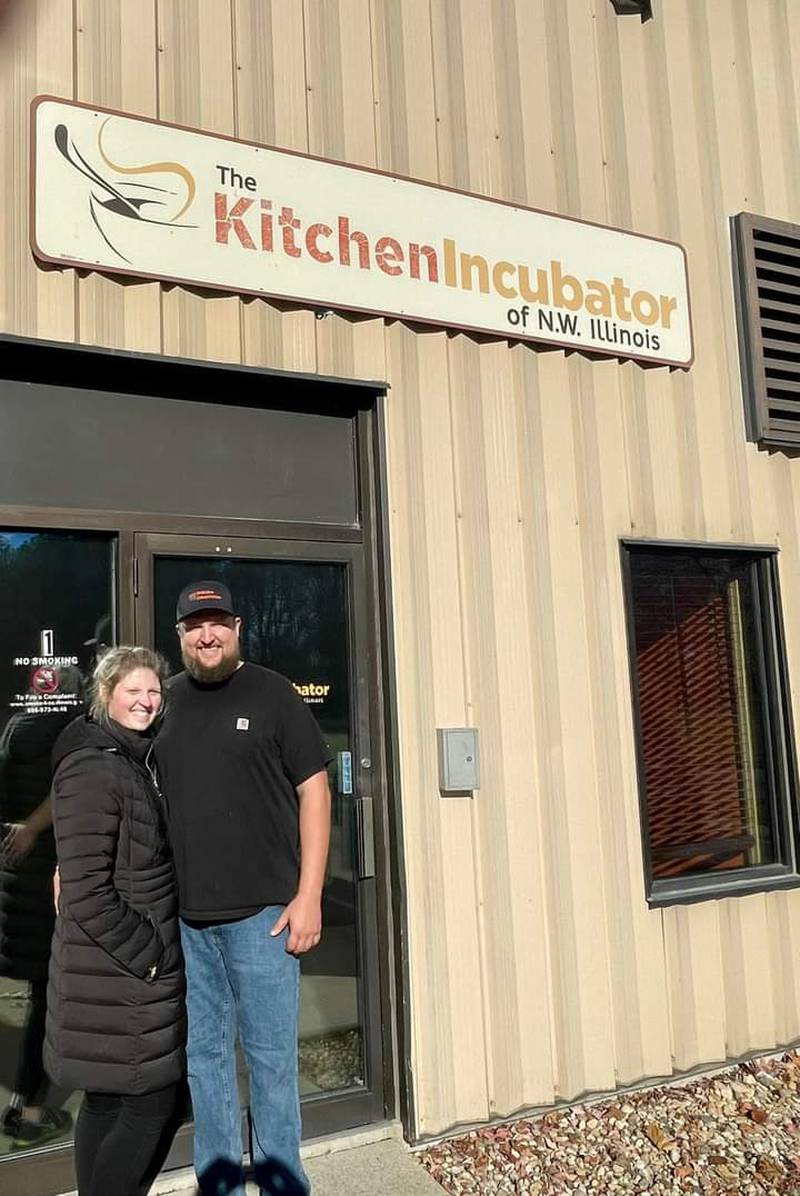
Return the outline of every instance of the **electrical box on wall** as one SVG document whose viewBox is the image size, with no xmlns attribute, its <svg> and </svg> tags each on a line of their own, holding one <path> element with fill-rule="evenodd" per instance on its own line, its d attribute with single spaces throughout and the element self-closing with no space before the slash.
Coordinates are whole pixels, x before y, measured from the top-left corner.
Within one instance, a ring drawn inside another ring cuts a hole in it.
<svg viewBox="0 0 800 1196">
<path fill-rule="evenodd" d="M 480 788 L 478 729 L 468 728 L 438 728 L 437 735 L 440 791 L 444 794 L 468 793 Z"/>
</svg>

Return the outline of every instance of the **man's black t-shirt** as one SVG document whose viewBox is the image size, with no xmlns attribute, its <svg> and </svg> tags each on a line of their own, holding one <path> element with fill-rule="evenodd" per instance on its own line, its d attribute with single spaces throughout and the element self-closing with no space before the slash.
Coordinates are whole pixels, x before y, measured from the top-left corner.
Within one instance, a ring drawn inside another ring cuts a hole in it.
<svg viewBox="0 0 800 1196">
<path fill-rule="evenodd" d="M 326 767 L 332 756 L 311 713 L 286 677 L 251 663 L 244 663 L 224 683 L 200 684 L 183 672 L 170 682 L 164 723 L 156 741 L 156 757 L 169 813 L 170 833 L 177 872 L 181 916 L 189 920 L 218 920 L 247 916 L 270 904 L 287 904 L 296 894 L 299 871 L 299 812 L 295 787 Z"/>
</svg>

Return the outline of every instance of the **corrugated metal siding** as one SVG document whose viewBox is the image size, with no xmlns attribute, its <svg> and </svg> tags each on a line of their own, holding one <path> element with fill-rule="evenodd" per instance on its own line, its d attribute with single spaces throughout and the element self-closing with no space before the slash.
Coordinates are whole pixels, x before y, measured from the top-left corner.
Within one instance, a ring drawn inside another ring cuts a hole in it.
<svg viewBox="0 0 800 1196">
<path fill-rule="evenodd" d="M 799 463 L 745 444 L 737 361 L 727 216 L 744 208 L 800 221 L 800 7 L 791 0 L 669 0 L 648 24 L 617 18 L 604 0 L 195 0 L 9 0 L 0 11 L 0 153 L 7 189 L 0 233 L 0 326 L 19 334 L 390 381 L 388 446 L 402 774 L 410 921 L 414 1070 L 419 1134 L 784 1043 L 800 1036 L 800 892 L 649 912 L 644 905 L 634 749 L 618 546 L 621 534 L 779 544 L 790 669 L 800 677 Z M 27 248 L 27 103 L 36 92 L 48 92 L 395 171 L 680 241 L 688 250 L 698 356 L 690 374 L 650 370 L 359 318 L 317 320 L 289 306 L 41 269 Z M 474 722 L 481 728 L 484 781 L 475 801 L 438 798 L 434 727 Z"/>
</svg>

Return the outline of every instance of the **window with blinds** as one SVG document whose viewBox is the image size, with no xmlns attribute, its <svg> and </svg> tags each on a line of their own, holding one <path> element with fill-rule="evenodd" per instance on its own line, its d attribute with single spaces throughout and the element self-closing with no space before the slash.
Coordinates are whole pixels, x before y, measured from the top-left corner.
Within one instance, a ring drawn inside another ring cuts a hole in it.
<svg viewBox="0 0 800 1196">
<path fill-rule="evenodd" d="M 800 446 L 800 226 L 743 212 L 733 219 L 733 229 L 737 314 L 747 430 L 750 438 L 764 445 L 789 448 Z"/>
<path fill-rule="evenodd" d="M 778 663 L 781 658 L 774 554 L 628 543 L 624 546 L 646 866 L 651 898 L 715 894 L 722 888 L 793 876 L 793 767 L 785 685 Z"/>
</svg>

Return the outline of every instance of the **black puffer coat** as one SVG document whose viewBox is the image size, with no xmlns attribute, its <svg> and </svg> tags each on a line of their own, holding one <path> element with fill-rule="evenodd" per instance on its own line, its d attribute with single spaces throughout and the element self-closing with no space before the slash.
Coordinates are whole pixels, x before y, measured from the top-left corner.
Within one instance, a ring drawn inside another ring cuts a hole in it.
<svg viewBox="0 0 800 1196">
<path fill-rule="evenodd" d="M 47 979 L 51 940 L 55 919 L 51 884 L 55 867 L 55 846 L 52 830 L 41 832 L 29 854 L 16 860 L 0 857 L 0 975 L 19 980 L 42 981 Z M 18 712 L 11 716 L 0 739 L 0 822 L 21 824 L 47 798 L 50 788 L 52 747 L 72 715 Z"/>
<path fill-rule="evenodd" d="M 84 717 L 73 722 L 58 739 L 54 754 L 53 806 L 61 884 L 60 906 L 52 947 L 44 1060 L 50 1078 L 59 1085 L 110 1093 L 140 1095 L 177 1081 L 183 1075 L 186 1026 L 182 958 L 180 952 L 175 880 L 160 799 L 145 762 L 149 741 L 112 723 L 104 728 Z M 146 978 L 154 963 L 158 968 L 154 979 Z"/>
</svg>

